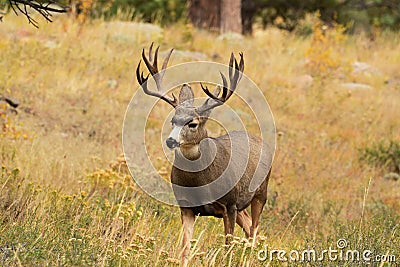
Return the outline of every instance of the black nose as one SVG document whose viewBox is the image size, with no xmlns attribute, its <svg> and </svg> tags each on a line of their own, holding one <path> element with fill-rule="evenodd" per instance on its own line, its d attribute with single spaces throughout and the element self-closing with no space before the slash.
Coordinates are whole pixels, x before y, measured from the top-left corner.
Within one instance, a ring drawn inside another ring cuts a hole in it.
<svg viewBox="0 0 400 267">
<path fill-rule="evenodd" d="M 166 141 L 167 147 L 171 149 L 172 149 L 179 146 L 179 144 L 176 140 L 171 137 L 169 137 Z"/>
</svg>

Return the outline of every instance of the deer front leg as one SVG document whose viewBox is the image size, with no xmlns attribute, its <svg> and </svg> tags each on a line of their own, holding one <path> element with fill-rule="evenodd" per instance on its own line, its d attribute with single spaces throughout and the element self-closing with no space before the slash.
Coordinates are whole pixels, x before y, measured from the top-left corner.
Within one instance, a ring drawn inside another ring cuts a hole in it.
<svg viewBox="0 0 400 267">
<path fill-rule="evenodd" d="M 181 216 L 183 227 L 183 235 L 182 248 L 182 252 L 181 265 L 185 267 L 188 266 L 191 245 L 190 240 L 192 239 L 194 226 L 195 218 L 195 216 L 192 210 L 187 208 L 181 208 Z"/>
<path fill-rule="evenodd" d="M 236 206 L 229 206 L 231 207 L 227 207 L 226 210 L 223 215 L 224 227 L 226 239 L 224 243 L 229 244 L 231 240 L 232 241 L 234 231 L 234 227 L 236 222 L 237 214 L 237 210 Z"/>
</svg>

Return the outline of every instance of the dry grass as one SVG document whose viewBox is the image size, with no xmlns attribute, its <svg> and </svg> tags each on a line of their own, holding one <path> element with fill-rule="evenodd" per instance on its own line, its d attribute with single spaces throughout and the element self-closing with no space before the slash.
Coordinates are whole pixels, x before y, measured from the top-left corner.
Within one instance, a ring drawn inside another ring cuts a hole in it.
<svg viewBox="0 0 400 267">
<path fill-rule="evenodd" d="M 8 16 L 0 26 L 0 92 L 20 100 L 19 115 L 3 114 L 2 118 L 10 126 L 2 132 L 0 161 L 3 167 L 0 182 L 0 265 L 56 265 L 79 266 L 91 265 L 174 266 L 179 257 L 180 221 L 178 208 L 165 206 L 142 193 L 121 168 L 123 159 L 114 160 L 122 153 L 121 132 L 125 110 L 137 86 L 133 76 L 142 49 L 152 41 L 160 42 L 165 50 L 170 47 L 204 53 L 210 60 L 226 63 L 229 51 L 245 51 L 246 73 L 263 91 L 273 111 L 279 136 L 270 188 L 279 195 L 275 201 L 270 200 L 262 218 L 260 249 L 267 244 L 269 248 L 288 249 L 313 247 L 321 250 L 335 245 L 337 238 L 346 237 L 352 249 L 370 249 L 377 254 L 396 254 L 400 260 L 398 224 L 400 216 L 399 181 L 383 180 L 384 170 L 359 164 L 357 150 L 381 139 L 400 140 L 398 112 L 400 100 L 400 35 L 393 33 L 381 33 L 373 42 L 364 36 L 351 36 L 341 39 L 341 30 L 330 30 L 328 39 L 323 42 L 324 50 L 319 46 L 318 36 L 302 38 L 272 28 L 256 32 L 254 37 L 241 40 L 219 40 L 214 34 L 195 30 L 187 25 L 175 25 L 158 34 L 135 30 L 124 24 L 94 21 L 81 26 L 67 17 L 58 17 L 53 24 L 41 23 L 39 30 L 28 25 L 23 18 Z M 196 225 L 192 266 L 258 266 L 256 250 L 246 249 L 246 243 L 238 240 L 228 248 L 223 247 L 222 221 L 212 218 L 199 218 Z M 160 157 L 160 145 L 152 150 L 152 157 L 158 168 L 169 168 Z M 355 61 L 364 62 L 377 69 L 356 73 L 351 66 Z M 157 135 L 162 114 L 154 112 L 150 126 Z M 346 89 L 342 83 L 359 83 L 370 85 L 371 89 Z M 188 59 L 172 58 L 173 65 Z M 167 111 L 163 103 L 158 110 Z M 243 237 L 237 227 L 236 235 Z M 312 61 L 306 58 L 312 53 Z"/>
</svg>

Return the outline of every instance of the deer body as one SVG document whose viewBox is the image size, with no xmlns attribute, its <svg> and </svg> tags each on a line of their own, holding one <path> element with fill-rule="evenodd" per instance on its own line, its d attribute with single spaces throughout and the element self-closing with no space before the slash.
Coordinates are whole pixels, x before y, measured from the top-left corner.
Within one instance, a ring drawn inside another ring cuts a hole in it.
<svg viewBox="0 0 400 267">
<path fill-rule="evenodd" d="M 229 79 L 230 83 L 229 88 L 226 77 L 221 73 L 223 83 L 222 94 L 219 85 L 212 93 L 202 85 L 202 89 L 209 97 L 204 104 L 198 107 L 194 107 L 194 94 L 189 84 L 184 84 L 180 91 L 178 100 L 173 94 L 173 99 L 163 94 L 161 83 L 172 50 L 165 59 L 161 71 L 158 70 L 157 61 L 158 47 L 153 57 L 151 44 L 149 51 L 149 60 L 143 50 L 142 57 L 148 69 L 155 80 L 158 91 L 148 91 L 147 82 L 149 76 L 145 77 L 140 72 L 140 62 L 137 71 L 137 79 L 146 94 L 160 98 L 175 107 L 175 113 L 172 119 L 172 131 L 166 142 L 167 146 L 171 149 L 175 149 L 175 158 L 171 174 L 171 180 L 175 197 L 180 207 L 183 226 L 183 237 L 182 266 L 188 266 L 190 251 L 190 243 L 193 233 L 195 216 L 212 216 L 223 218 L 226 242 L 232 237 L 236 223 L 243 229 L 247 237 L 255 238 L 258 230 L 260 215 L 267 199 L 267 189 L 270 173 L 270 165 L 272 161 L 272 150 L 265 151 L 265 145 L 260 138 L 243 131 L 234 131 L 216 138 L 209 138 L 205 125 L 213 109 L 227 101 L 235 89 L 242 76 L 244 67 L 243 54 L 238 64 L 232 53 L 230 61 Z M 253 178 L 261 179 L 256 188 L 252 188 Z M 251 215 L 244 209 L 251 205 Z"/>
<path fill-rule="evenodd" d="M 268 179 L 264 179 L 264 185 L 259 187 L 257 191 L 251 192 L 248 190 L 251 179 L 252 179 L 260 157 L 260 150 L 261 140 L 255 136 L 249 135 L 245 132 L 236 131 L 217 138 L 209 138 L 216 146 L 215 158 L 206 169 L 196 172 L 186 171 L 174 166 L 172 167 L 171 178 L 172 184 L 187 187 L 197 187 L 206 185 L 212 183 L 215 179 L 219 178 L 228 167 L 228 163 L 230 159 L 230 149 L 231 141 L 242 141 L 249 137 L 250 153 L 244 153 L 243 157 L 247 157 L 250 159 L 243 174 L 237 182 L 233 181 L 234 187 L 225 195 L 221 198 L 217 200 L 217 203 L 211 203 L 201 206 L 190 207 L 196 215 L 207 216 L 223 217 L 220 210 L 222 206 L 227 207 L 234 206 L 238 212 L 248 207 L 253 197 L 257 194 L 266 195 Z M 175 161 L 179 161 L 184 157 L 193 161 L 197 160 L 200 156 L 200 145 L 195 145 L 175 151 Z M 180 194 L 179 189 L 175 190 L 176 198 L 180 206 L 192 206 L 191 200 L 198 203 L 194 198 L 199 196 Z M 212 150 L 208 147 L 210 143 L 205 143 L 201 150 L 205 154 Z M 235 167 L 243 167 L 239 165 L 234 164 L 230 173 L 240 173 L 244 171 L 235 169 Z M 247 141 L 242 143 L 247 146 Z M 212 155 L 201 155 L 205 157 Z"/>
</svg>

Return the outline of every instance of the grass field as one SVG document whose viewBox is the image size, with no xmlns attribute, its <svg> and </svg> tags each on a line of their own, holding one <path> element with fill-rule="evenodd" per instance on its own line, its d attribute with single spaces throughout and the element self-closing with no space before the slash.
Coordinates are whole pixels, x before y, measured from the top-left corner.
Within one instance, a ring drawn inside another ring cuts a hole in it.
<svg viewBox="0 0 400 267">
<path fill-rule="evenodd" d="M 192 249 L 191 266 L 295 266 L 308 264 L 299 262 L 261 261 L 256 257 L 261 249 L 301 250 L 308 249 L 322 250 L 336 247 L 337 239 L 347 239 L 349 249 L 362 251 L 370 249 L 373 255 L 394 255 L 400 265 L 400 180 L 384 179 L 387 169 L 369 165 L 359 159 L 361 150 L 381 140 L 400 140 L 400 34 L 375 32 L 373 37 L 365 35 L 344 36 L 340 27 L 326 29 L 314 21 L 314 34 L 305 38 L 272 28 L 256 31 L 253 37 L 237 38 L 230 36 L 221 39 L 215 34 L 196 30 L 188 25 L 179 24 L 162 29 L 149 25 L 96 21 L 80 25 L 69 17 L 57 17 L 52 25 L 41 22 L 39 30 L 29 25 L 25 19 L 11 14 L 0 25 L 0 94 L 20 100 L 17 116 L 7 110 L 6 104 L 1 103 L 0 178 L 0 266 L 175 266 L 179 264 L 181 225 L 179 209 L 159 203 L 142 192 L 127 173 L 122 154 L 121 136 L 124 114 L 131 97 L 138 87 L 134 75 L 142 47 L 146 47 L 153 41 L 162 45 L 162 51 L 175 47 L 181 56 L 172 57 L 171 65 L 202 58 L 226 64 L 230 51 L 245 52 L 246 66 L 245 73 L 262 89 L 273 111 L 278 134 L 277 147 L 270 184 L 270 199 L 263 213 L 258 247 L 251 248 L 237 226 L 235 241 L 229 246 L 224 246 L 222 219 L 197 218 Z M 151 143 L 155 165 L 163 172 L 171 168 L 161 156 L 161 144 L 156 140 Z M 333 263 L 327 260 L 312 262 L 308 266 L 335 265 L 345 266 L 364 265 L 360 262 L 342 261 Z M 159 133 L 163 114 L 153 114 L 149 127 L 156 137 Z M 392 262 L 381 262 L 372 266 L 397 266 Z M 166 104 L 160 104 L 165 111 L 169 110 Z M 197 56 L 183 51 L 197 52 Z"/>
</svg>

